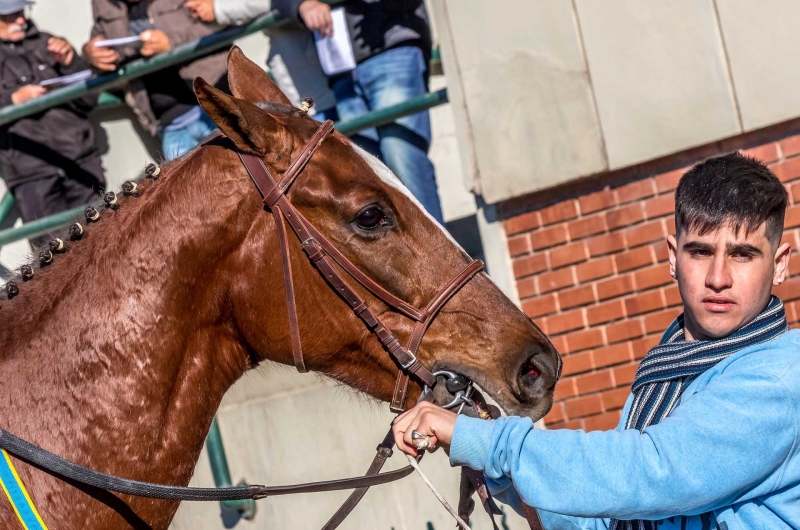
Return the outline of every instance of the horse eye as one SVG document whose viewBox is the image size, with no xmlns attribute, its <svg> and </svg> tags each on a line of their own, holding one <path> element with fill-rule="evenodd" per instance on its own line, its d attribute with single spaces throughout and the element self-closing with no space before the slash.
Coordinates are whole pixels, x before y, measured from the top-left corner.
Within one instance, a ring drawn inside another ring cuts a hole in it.
<svg viewBox="0 0 800 530">
<path fill-rule="evenodd" d="M 356 222 L 360 228 L 367 230 L 372 230 L 386 223 L 386 217 L 382 209 L 376 205 L 372 205 L 361 211 L 356 218 Z"/>
</svg>

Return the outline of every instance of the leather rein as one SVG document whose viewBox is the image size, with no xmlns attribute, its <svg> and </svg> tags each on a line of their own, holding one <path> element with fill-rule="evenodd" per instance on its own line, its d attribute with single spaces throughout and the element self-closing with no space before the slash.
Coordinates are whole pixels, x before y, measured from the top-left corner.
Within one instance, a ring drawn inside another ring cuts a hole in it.
<svg viewBox="0 0 800 530">
<path fill-rule="evenodd" d="M 427 330 L 444 305 L 483 269 L 483 262 L 476 260 L 471 262 L 438 292 L 424 308 L 417 308 L 392 294 L 371 279 L 350 261 L 306 220 L 287 198 L 286 193 L 308 163 L 319 146 L 334 129 L 333 121 L 328 120 L 322 124 L 279 180 L 275 179 L 260 158 L 233 147 L 262 196 L 264 204 L 274 218 L 282 257 L 284 284 L 289 320 L 294 363 L 299 372 L 307 371 L 303 357 L 295 299 L 286 222 L 298 238 L 306 255 L 330 286 L 348 305 L 378 339 L 399 369 L 390 407 L 393 412 L 404 412 L 410 377 L 417 379 L 424 389 L 421 400 L 433 401 L 431 389 L 436 385 L 440 372 L 433 373 L 422 365 L 416 357 Z M 0 447 L 24 461 L 57 477 L 95 488 L 141 497 L 179 501 L 214 501 L 260 499 L 270 496 L 354 489 L 351 495 L 322 529 L 329 530 L 336 528 L 353 509 L 370 487 L 399 480 L 414 472 L 411 466 L 380 474 L 384 463 L 392 454 L 394 439 L 391 428 L 378 447 L 372 463 L 364 476 L 287 486 L 250 485 L 226 488 L 200 488 L 163 485 L 131 480 L 99 472 L 67 460 L 0 429 Z M 334 264 L 342 268 L 349 276 L 386 305 L 416 322 L 407 347 L 403 347 L 399 340 L 370 309 L 367 303 L 351 286 Z M 470 403 L 481 416 L 489 416 L 490 410 L 478 390 L 473 389 L 462 402 Z M 448 407 L 461 402 L 454 400 Z"/>
</svg>

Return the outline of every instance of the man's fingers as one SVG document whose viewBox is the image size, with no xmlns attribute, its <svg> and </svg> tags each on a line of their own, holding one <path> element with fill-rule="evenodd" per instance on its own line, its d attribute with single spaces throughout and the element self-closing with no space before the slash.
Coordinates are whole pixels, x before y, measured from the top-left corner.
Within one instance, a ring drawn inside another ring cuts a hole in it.
<svg viewBox="0 0 800 530">
<path fill-rule="evenodd" d="M 321 22 L 323 34 L 329 37 L 333 37 L 333 25 L 332 18 L 329 11 L 324 11 L 321 15 Z"/>
</svg>

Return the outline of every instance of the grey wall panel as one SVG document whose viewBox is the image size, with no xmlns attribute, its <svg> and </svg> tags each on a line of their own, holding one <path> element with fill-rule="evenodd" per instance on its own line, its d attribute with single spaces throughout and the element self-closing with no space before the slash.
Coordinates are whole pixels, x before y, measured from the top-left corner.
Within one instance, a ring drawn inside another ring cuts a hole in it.
<svg viewBox="0 0 800 530">
<path fill-rule="evenodd" d="M 443 0 L 447 21 L 439 20 L 439 29 L 444 53 L 456 54 L 445 62 L 448 85 L 462 92 L 454 94 L 454 109 L 465 114 L 457 120 L 462 126 L 471 128 L 471 134 L 467 137 L 465 170 L 472 171 L 467 180 L 478 180 L 478 191 L 490 203 L 558 184 L 576 177 L 605 170 L 606 166 L 601 137 L 571 2 L 510 0 L 501 4 L 474 0 Z M 437 17 L 441 17 L 441 9 L 436 6 Z M 451 41 L 445 46 L 447 36 Z"/>
<path fill-rule="evenodd" d="M 575 0 L 611 169 L 626 166 L 737 134 L 741 131 L 726 64 L 724 49 L 718 29 L 714 7 L 710 0 L 605 0 Z"/>
<path fill-rule="evenodd" d="M 798 50 L 800 46 L 800 34 L 797 27 L 800 22 L 800 3 L 795 0 L 716 0 L 722 32 L 726 44 L 730 66 L 745 130 L 751 130 L 800 116 L 800 96 L 797 88 L 800 83 L 800 69 L 798 61 Z"/>
</svg>

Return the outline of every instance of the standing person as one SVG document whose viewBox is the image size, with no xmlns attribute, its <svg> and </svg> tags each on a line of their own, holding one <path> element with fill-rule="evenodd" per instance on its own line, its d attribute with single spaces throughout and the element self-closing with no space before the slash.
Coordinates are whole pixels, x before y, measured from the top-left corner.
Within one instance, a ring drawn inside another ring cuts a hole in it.
<svg viewBox="0 0 800 530">
<path fill-rule="evenodd" d="M 357 66 L 355 70 L 334 77 L 330 82 L 336 97 L 339 115 L 342 120 L 351 120 L 372 111 L 394 105 L 425 94 L 428 86 L 428 66 L 431 54 L 432 40 L 428 17 L 423 0 L 350 0 L 344 4 L 352 45 Z M 401 118 L 387 125 L 361 132 L 353 138 L 356 143 L 383 160 L 438 222 L 444 224 L 433 164 L 428 156 L 431 139 L 431 127 L 428 110 Z"/>
<path fill-rule="evenodd" d="M 89 203 L 105 187 L 105 178 L 94 130 L 87 114 L 96 105 L 96 97 L 88 95 L 37 113 L 0 127 L 0 160 L 3 166 L 3 176 L 20 209 L 22 220 L 28 222 Z M 45 94 L 48 90 L 38 84 L 43 81 L 89 69 L 88 65 L 65 39 L 40 31 L 24 11 L 35 2 L 24 0 L 0 0 L 0 106 L 22 103 Z"/>
<path fill-rule="evenodd" d="M 313 116 L 320 121 L 328 119 L 337 121 L 336 102 L 333 94 L 328 85 L 328 79 L 321 68 L 312 31 L 319 31 L 324 34 L 330 34 L 330 7 L 318 0 L 188 0 L 185 5 L 195 17 L 205 22 L 214 22 L 225 25 L 246 23 L 273 8 L 292 21 L 270 32 L 270 46 L 267 64 L 278 86 L 295 106 L 299 106 L 303 98 L 310 97 L 315 101 Z"/>
<path fill-rule="evenodd" d="M 800 330 L 788 330 L 783 304 L 770 291 L 785 280 L 791 248 L 781 240 L 788 197 L 784 186 L 765 165 L 737 153 L 710 159 L 690 169 L 681 180 L 675 193 L 676 236 L 668 236 L 670 273 L 676 278 L 685 310 L 666 331 L 660 343 L 647 354 L 640 365 L 618 427 L 612 431 L 535 430 L 529 418 L 509 417 L 487 422 L 464 417 L 427 405 L 419 405 L 394 422 L 399 448 L 413 455 L 411 431 L 435 437 L 429 441 L 449 445 L 450 462 L 485 472 L 494 495 L 520 508 L 519 499 L 537 508 L 546 529 L 742 530 L 758 528 L 783 529 L 800 527 Z"/>
<path fill-rule="evenodd" d="M 220 27 L 206 24 L 192 17 L 188 10 L 183 7 L 184 0 L 91 0 L 95 22 L 91 32 L 91 39 L 83 48 L 84 55 L 95 68 L 101 71 L 113 71 L 133 59 L 151 56 L 168 51 L 179 45 L 208 36 Z M 143 126 L 153 135 L 161 137 L 163 154 L 168 159 L 177 158 L 189 151 L 217 127 L 198 105 L 191 86 L 196 77 L 202 77 L 212 84 L 224 88 L 226 83 L 226 49 L 183 64 L 161 70 L 132 81 L 125 86 L 126 101 L 132 108 Z M 138 35 L 141 39 L 141 46 L 130 45 L 120 48 L 95 46 L 99 41 Z"/>
</svg>

